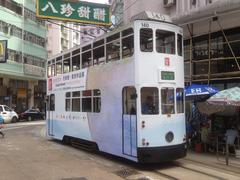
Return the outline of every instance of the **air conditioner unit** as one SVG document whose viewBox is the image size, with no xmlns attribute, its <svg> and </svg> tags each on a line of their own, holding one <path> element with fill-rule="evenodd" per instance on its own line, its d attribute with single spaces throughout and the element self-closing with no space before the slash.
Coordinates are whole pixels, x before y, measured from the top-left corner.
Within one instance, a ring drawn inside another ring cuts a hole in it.
<svg viewBox="0 0 240 180">
<path fill-rule="evenodd" d="M 170 7 L 176 4 L 176 0 L 163 0 L 164 6 L 165 7 Z"/>
</svg>

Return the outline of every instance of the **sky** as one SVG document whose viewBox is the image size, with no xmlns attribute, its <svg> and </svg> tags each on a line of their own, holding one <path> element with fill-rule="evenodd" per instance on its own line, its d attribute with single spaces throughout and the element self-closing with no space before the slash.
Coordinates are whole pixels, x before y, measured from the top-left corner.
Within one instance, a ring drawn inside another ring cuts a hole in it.
<svg viewBox="0 0 240 180">
<path fill-rule="evenodd" d="M 83 0 L 86 1 L 90 2 L 99 3 L 106 4 L 107 3 L 108 5 L 108 0 Z"/>
</svg>

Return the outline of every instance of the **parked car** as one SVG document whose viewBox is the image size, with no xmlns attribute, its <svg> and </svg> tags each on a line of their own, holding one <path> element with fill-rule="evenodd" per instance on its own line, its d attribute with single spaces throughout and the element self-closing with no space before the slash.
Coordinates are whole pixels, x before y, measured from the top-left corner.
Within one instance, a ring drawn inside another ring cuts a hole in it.
<svg viewBox="0 0 240 180">
<path fill-rule="evenodd" d="M 45 119 L 45 113 L 41 112 L 37 109 L 30 109 L 26 110 L 26 111 L 19 114 L 19 119 L 22 120 L 26 120 L 30 121 L 35 120 Z"/>
<path fill-rule="evenodd" d="M 14 123 L 18 121 L 18 114 L 10 108 L 8 106 L 4 105 L 0 105 L 0 114 L 4 120 L 4 123 L 10 123 L 10 122 Z"/>
</svg>

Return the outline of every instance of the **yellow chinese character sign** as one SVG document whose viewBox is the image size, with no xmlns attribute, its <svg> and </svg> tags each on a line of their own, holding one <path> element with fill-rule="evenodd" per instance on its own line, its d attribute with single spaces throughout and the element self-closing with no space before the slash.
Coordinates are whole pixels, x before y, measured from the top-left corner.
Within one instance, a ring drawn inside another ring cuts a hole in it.
<svg viewBox="0 0 240 180">
<path fill-rule="evenodd" d="M 7 40 L 0 40 L 0 63 L 5 63 L 7 60 Z"/>
<path fill-rule="evenodd" d="M 49 19 L 78 22 L 83 23 L 100 25 L 109 26 L 111 25 L 110 18 L 110 16 L 109 5 L 99 4 L 87 2 L 79 1 L 72 2 L 74 1 L 60 0 L 37 0 L 37 17 L 48 19 Z"/>
</svg>

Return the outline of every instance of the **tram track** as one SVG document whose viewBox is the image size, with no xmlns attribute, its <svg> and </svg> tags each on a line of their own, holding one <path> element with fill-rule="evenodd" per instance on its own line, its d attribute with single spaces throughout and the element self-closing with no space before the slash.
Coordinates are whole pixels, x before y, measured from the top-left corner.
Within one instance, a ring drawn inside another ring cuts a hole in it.
<svg viewBox="0 0 240 180">
<path fill-rule="evenodd" d="M 221 177 L 221 175 L 217 175 L 218 170 L 207 167 L 200 166 L 199 169 L 196 165 L 196 167 L 187 167 L 190 165 L 188 164 L 185 165 L 180 162 L 177 162 L 172 165 L 161 169 L 147 171 L 153 175 L 151 176 L 157 176 L 160 178 L 162 178 L 172 180 L 186 179 L 191 177 L 192 178 L 202 176 L 206 179 L 211 179 L 226 180 L 230 178 Z M 178 176 L 178 174 L 182 174 L 182 176 Z M 231 176 L 231 174 L 228 175 Z M 202 171 L 200 170 L 203 169 Z M 207 171 L 208 169 L 208 173 Z M 219 173 L 221 173 L 220 171 Z M 207 170 L 204 170 L 205 169 Z"/>
</svg>

